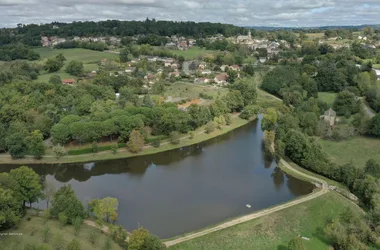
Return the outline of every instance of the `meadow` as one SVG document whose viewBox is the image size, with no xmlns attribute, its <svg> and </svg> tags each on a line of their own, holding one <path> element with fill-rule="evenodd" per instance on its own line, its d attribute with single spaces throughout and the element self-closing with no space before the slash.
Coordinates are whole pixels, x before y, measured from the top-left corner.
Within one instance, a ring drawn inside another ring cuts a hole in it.
<svg viewBox="0 0 380 250">
<path fill-rule="evenodd" d="M 354 163 L 358 167 L 364 167 L 367 160 L 372 159 L 370 158 L 380 161 L 380 140 L 377 138 L 367 137 L 361 136 L 357 136 L 348 140 L 340 141 L 319 140 L 323 147 L 324 151 L 328 154 L 330 159 L 335 163 L 340 164 L 345 164 L 350 162 Z"/>
<path fill-rule="evenodd" d="M 324 233 L 323 229 L 330 220 L 337 217 L 349 208 L 355 213 L 360 213 L 359 208 L 339 194 L 330 191 L 329 193 L 309 201 L 245 223 L 241 224 L 216 232 L 170 247 L 169 249 L 187 250 L 206 249 L 210 250 L 237 249 L 286 250 L 289 241 L 293 238 L 299 235 L 311 239 L 303 241 L 305 249 L 316 250 L 326 250 L 331 249 L 330 242 Z"/>
<path fill-rule="evenodd" d="M 186 59 L 184 60 L 192 60 L 197 59 L 202 56 L 209 54 L 214 54 L 215 52 L 216 51 L 208 50 L 198 47 L 194 46 L 187 50 L 171 50 L 172 53 L 178 56 L 182 56 Z"/>
</svg>

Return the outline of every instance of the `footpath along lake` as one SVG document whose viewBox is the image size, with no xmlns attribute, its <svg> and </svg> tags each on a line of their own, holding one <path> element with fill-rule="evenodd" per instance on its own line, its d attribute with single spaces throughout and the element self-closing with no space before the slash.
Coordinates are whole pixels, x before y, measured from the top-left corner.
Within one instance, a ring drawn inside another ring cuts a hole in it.
<svg viewBox="0 0 380 250">
<path fill-rule="evenodd" d="M 288 201 L 311 192 L 313 188 L 312 184 L 287 175 L 278 168 L 273 158 L 265 154 L 263 146 L 263 134 L 261 130 L 260 121 L 257 120 L 227 134 L 196 145 L 157 154 L 118 160 L 101 161 L 87 164 L 29 165 L 39 174 L 45 177 L 47 181 L 54 183 L 57 188 L 65 184 L 70 184 L 85 205 L 91 199 L 110 196 L 119 199 L 119 216 L 117 222 L 129 230 L 142 226 L 146 228 L 161 238 L 167 238 L 203 228 L 223 221 L 229 218 L 242 215 Z M 0 172 L 7 172 L 19 166 L 13 165 L 0 165 Z M 42 200 L 36 207 L 46 208 L 46 203 Z M 251 208 L 246 208 L 247 204 L 251 204 Z"/>
</svg>

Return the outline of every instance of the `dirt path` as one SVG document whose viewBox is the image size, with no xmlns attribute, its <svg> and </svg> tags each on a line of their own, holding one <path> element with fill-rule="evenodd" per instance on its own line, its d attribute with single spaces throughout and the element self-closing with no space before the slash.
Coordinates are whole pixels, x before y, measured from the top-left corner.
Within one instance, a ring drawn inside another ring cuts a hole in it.
<svg viewBox="0 0 380 250">
<path fill-rule="evenodd" d="M 326 182 L 316 177 L 310 176 L 297 170 L 293 168 L 285 161 L 282 158 L 280 161 L 284 167 L 298 174 L 314 181 L 320 183 L 322 188 L 310 194 L 299 199 L 294 200 L 284 204 L 280 205 L 247 215 L 243 216 L 221 224 L 217 226 L 210 228 L 175 239 L 164 242 L 167 247 L 175 245 L 185 241 L 200 237 L 208 234 L 234 226 L 241 223 L 245 222 L 282 210 L 307 201 L 311 200 L 320 196 L 328 192 L 329 192 L 328 186 Z"/>
</svg>

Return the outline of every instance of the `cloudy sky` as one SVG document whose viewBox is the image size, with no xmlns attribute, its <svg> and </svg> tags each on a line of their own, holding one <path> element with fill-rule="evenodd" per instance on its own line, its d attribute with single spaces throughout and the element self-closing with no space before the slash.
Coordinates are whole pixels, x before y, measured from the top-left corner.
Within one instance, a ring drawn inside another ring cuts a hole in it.
<svg viewBox="0 0 380 250">
<path fill-rule="evenodd" d="M 299 27 L 312 26 L 376 24 L 380 23 L 380 0 L 0 0 L 0 27 L 12 27 L 19 23 L 49 23 L 53 21 L 60 21 L 69 22 L 73 21 L 118 19 L 119 20 L 143 20 L 149 17 L 159 20 L 196 21 L 204 21 L 228 23 L 246 26 L 290 26 Z"/>
</svg>

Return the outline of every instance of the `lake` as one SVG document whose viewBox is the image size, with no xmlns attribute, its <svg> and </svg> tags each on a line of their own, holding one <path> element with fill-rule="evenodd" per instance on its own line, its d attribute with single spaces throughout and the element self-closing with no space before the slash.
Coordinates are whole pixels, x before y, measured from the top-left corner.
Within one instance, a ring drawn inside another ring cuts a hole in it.
<svg viewBox="0 0 380 250">
<path fill-rule="evenodd" d="M 312 184 L 287 175 L 278 168 L 273 158 L 264 152 L 263 135 L 259 121 L 255 121 L 249 124 L 224 135 L 196 145 L 157 154 L 118 160 L 101 161 L 93 163 L 89 163 L 50 165 L 28 165 L 58 188 L 65 184 L 70 184 L 85 205 L 91 199 L 110 196 L 119 199 L 119 216 L 117 222 L 129 230 L 143 226 L 161 238 L 166 238 L 196 230 L 218 223 L 233 217 L 239 216 L 291 200 L 311 192 L 313 188 Z M 0 172 L 6 172 L 19 166 L 11 165 L 0 165 Z M 45 208 L 47 203 L 42 201 L 34 206 Z M 247 204 L 251 204 L 251 208 L 247 208 Z"/>
</svg>

